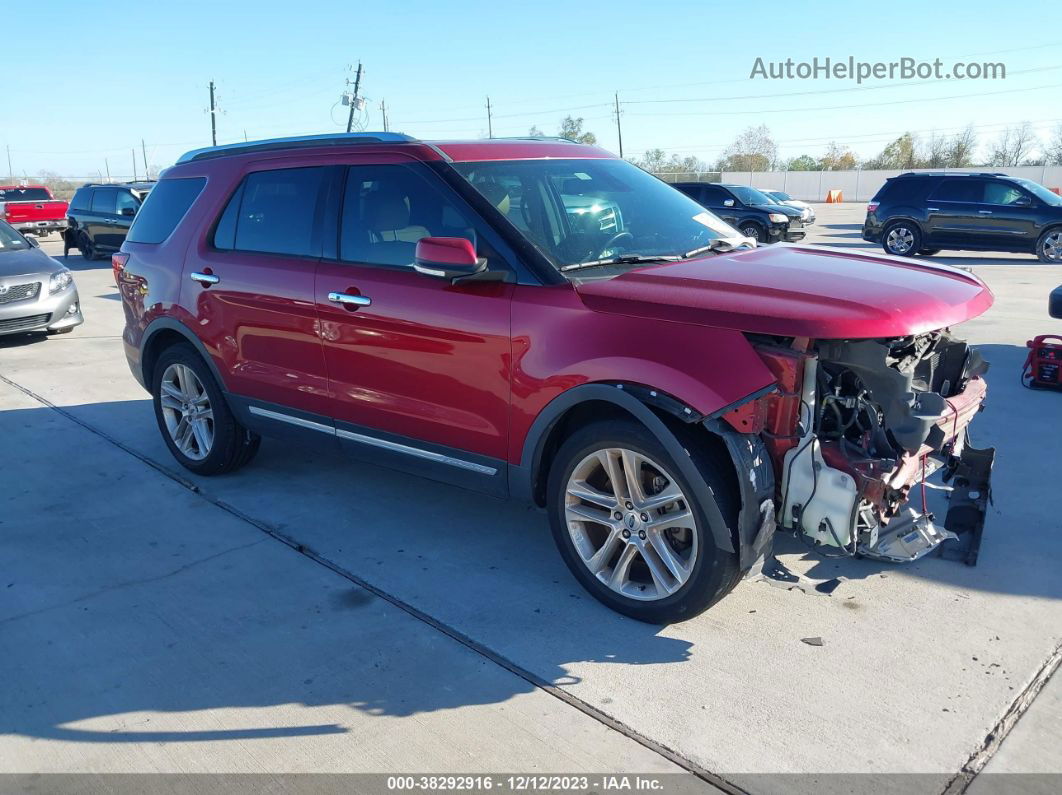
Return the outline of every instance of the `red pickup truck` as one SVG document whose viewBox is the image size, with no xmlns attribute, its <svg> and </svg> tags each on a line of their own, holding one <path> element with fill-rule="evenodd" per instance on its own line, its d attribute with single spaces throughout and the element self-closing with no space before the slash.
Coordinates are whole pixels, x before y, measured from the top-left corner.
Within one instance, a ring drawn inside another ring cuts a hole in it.
<svg viewBox="0 0 1062 795">
<path fill-rule="evenodd" d="M 0 220 L 4 220 L 20 232 L 44 236 L 51 232 L 65 230 L 68 225 L 67 218 L 68 202 L 55 199 L 49 188 L 41 185 L 0 185 Z"/>
</svg>

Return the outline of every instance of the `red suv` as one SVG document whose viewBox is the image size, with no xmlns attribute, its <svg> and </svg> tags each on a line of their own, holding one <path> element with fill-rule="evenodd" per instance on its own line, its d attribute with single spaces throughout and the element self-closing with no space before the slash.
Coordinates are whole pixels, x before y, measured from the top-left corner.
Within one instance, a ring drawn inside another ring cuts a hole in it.
<svg viewBox="0 0 1062 795">
<path fill-rule="evenodd" d="M 966 445 L 966 427 L 985 399 L 984 361 L 946 328 L 984 312 L 994 299 L 977 277 L 945 266 L 800 246 L 757 248 L 697 203 L 633 165 L 595 147 L 544 139 L 430 142 L 384 133 L 281 139 L 193 151 L 167 171 L 147 199 L 113 264 L 126 315 L 124 341 L 132 373 L 151 392 L 162 437 L 179 463 L 202 476 L 232 471 L 253 458 L 262 434 L 312 437 L 379 464 L 499 495 L 530 499 L 547 510 L 556 544 L 575 577 L 600 601 L 634 618 L 663 623 L 691 617 L 719 599 L 769 558 L 776 524 L 829 554 L 912 560 L 939 548 L 975 560 L 993 452 Z M 955 480 L 946 530 L 908 497 L 938 468 Z"/>
</svg>

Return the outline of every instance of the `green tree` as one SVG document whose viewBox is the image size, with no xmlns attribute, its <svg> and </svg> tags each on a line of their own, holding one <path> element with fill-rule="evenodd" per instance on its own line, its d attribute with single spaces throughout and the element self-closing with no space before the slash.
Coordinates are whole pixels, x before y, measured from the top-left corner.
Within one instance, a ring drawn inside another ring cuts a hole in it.
<svg viewBox="0 0 1062 795">
<path fill-rule="evenodd" d="M 910 132 L 906 132 L 886 146 L 880 154 L 864 163 L 864 168 L 875 169 L 907 169 L 920 167 L 921 162 L 918 147 L 918 138 Z"/>
<path fill-rule="evenodd" d="M 568 116 L 563 119 L 558 133 L 559 137 L 575 142 L 592 145 L 597 143 L 596 136 L 591 132 L 583 130 L 584 119 L 581 117 L 575 118 Z"/>
<path fill-rule="evenodd" d="M 825 170 L 847 170 L 855 168 L 857 164 L 857 159 L 855 154 L 846 147 L 842 146 L 835 141 L 833 141 L 828 144 L 826 152 L 817 162 L 818 169 Z"/>
<path fill-rule="evenodd" d="M 785 163 L 785 169 L 792 171 L 810 171 L 819 169 L 818 161 L 810 155 L 804 154 L 789 160 Z"/>
</svg>

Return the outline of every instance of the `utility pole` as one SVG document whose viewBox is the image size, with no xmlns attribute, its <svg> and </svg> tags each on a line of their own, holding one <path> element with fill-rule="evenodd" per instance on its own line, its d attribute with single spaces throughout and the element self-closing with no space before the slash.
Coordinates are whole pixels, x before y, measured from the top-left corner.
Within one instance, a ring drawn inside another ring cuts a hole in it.
<svg viewBox="0 0 1062 795">
<path fill-rule="evenodd" d="M 380 108 L 382 115 L 383 131 L 388 132 L 389 130 L 388 119 L 386 107 L 385 100 L 381 100 Z"/>
<path fill-rule="evenodd" d="M 137 167 L 135 155 L 135 147 L 131 148 L 133 171 L 133 181 L 138 182 Z"/>
<path fill-rule="evenodd" d="M 146 147 L 143 137 L 142 139 L 142 151 L 144 167 L 145 175 L 145 179 L 150 179 L 148 164 L 146 154 Z"/>
<path fill-rule="evenodd" d="M 10 151 L 10 146 L 7 144 L 6 148 L 8 168 L 8 176 L 12 178 L 14 177 L 14 173 L 12 167 Z"/>
<path fill-rule="evenodd" d="M 243 131 L 243 135 L 246 143 L 248 140 L 248 138 L 247 133 L 245 128 Z"/>
<path fill-rule="evenodd" d="M 353 125 L 354 115 L 359 96 L 360 84 L 362 73 L 362 65 L 359 60 L 354 86 L 354 90 L 350 102 L 350 111 L 348 116 L 347 129 L 347 133 L 351 133 Z"/>
<path fill-rule="evenodd" d="M 109 168 L 109 162 L 107 158 L 105 158 L 105 165 L 107 177 L 107 183 L 109 184 L 111 181 L 111 176 Z"/>
<path fill-rule="evenodd" d="M 619 157 L 623 160 L 623 144 L 621 124 L 620 118 L 621 114 L 620 104 L 618 98 L 618 91 L 615 94 L 615 115 L 617 130 L 619 149 Z"/>
<path fill-rule="evenodd" d="M 488 137 L 493 139 L 492 122 L 492 113 L 491 104 L 489 96 L 487 96 L 486 101 L 486 105 L 488 125 Z"/>
<path fill-rule="evenodd" d="M 209 112 L 211 117 L 212 139 L 212 145 L 217 146 L 216 137 L 216 117 L 215 94 L 215 84 L 212 79 L 209 84 L 210 106 Z"/>
</svg>

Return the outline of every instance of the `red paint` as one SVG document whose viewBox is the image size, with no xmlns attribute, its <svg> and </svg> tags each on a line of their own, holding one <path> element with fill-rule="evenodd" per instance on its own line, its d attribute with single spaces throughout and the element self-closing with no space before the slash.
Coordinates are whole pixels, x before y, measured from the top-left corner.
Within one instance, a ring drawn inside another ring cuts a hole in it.
<svg viewBox="0 0 1062 795">
<path fill-rule="evenodd" d="M 604 311 L 733 328 L 756 333 L 824 339 L 878 338 L 915 334 L 943 328 L 981 314 L 993 304 L 993 295 L 974 275 L 946 266 L 802 246 L 775 245 L 742 252 L 636 269 L 614 279 L 589 282 L 578 289 L 590 307 Z"/>
<path fill-rule="evenodd" d="M 475 248 L 470 240 L 463 238 L 428 237 L 420 240 L 416 243 L 415 258 L 417 263 L 429 266 L 433 264 L 447 265 L 476 266 L 477 258 Z"/>
</svg>

